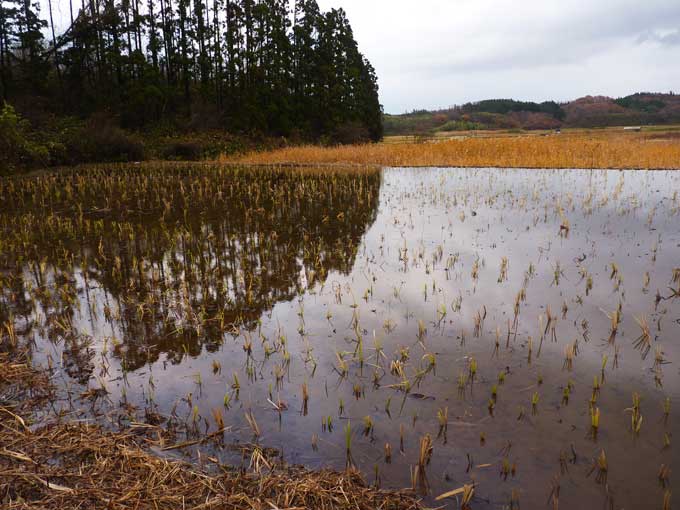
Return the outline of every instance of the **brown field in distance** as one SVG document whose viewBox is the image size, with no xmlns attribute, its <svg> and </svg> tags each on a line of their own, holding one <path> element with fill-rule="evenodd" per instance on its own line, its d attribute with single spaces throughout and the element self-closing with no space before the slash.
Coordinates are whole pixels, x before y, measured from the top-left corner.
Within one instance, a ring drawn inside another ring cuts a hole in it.
<svg viewBox="0 0 680 510">
<path fill-rule="evenodd" d="M 560 134 L 549 132 L 518 133 L 504 132 L 474 132 L 441 134 L 435 137 L 420 138 L 412 137 L 391 137 L 379 144 L 354 145 L 333 147 L 307 146 L 289 147 L 266 152 L 248 153 L 236 159 L 222 157 L 222 161 L 256 164 L 374 164 L 383 166 L 406 167 L 438 166 L 445 167 L 569 168 L 656 169 L 680 169 L 680 137 L 676 127 L 645 128 L 640 132 L 625 131 L 621 128 L 564 131 Z"/>
</svg>

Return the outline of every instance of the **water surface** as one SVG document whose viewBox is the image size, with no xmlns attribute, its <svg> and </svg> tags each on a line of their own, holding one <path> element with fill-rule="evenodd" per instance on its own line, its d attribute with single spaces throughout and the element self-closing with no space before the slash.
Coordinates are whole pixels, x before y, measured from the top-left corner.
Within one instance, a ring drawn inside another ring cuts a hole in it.
<svg viewBox="0 0 680 510">
<path fill-rule="evenodd" d="M 245 413 L 251 411 L 260 429 L 259 444 L 280 449 L 289 462 L 342 469 L 346 466 L 345 427 L 351 424 L 353 460 L 372 484 L 378 472 L 381 487 L 410 487 L 421 438 L 429 433 L 435 443 L 427 470 L 428 499 L 469 482 L 477 484 L 472 508 L 510 508 L 514 497 L 525 508 L 543 508 L 557 482 L 562 507 L 661 508 L 664 490 L 657 476 L 662 463 L 677 468 L 677 411 L 680 395 L 680 297 L 671 297 L 680 286 L 680 222 L 680 174 L 671 172 L 565 170 L 397 169 L 330 176 L 312 172 L 296 174 L 182 168 L 164 173 L 129 169 L 82 176 L 77 174 L 2 187 L 3 275 L 0 320 L 13 323 L 19 336 L 34 343 L 35 361 L 53 368 L 64 395 L 57 405 L 75 418 L 98 419 L 116 427 L 138 416 L 164 421 L 178 431 L 178 441 L 216 431 L 215 413 L 219 410 L 230 430 L 223 435 L 225 443 L 254 441 Z M 233 451 L 210 441 L 199 448 L 222 462 L 239 462 Z M 606 483 L 598 483 L 591 465 L 603 449 L 609 465 Z M 638 321 L 649 324 L 649 348 L 634 346 L 642 331 Z M 640 396 L 638 433 L 631 423 L 634 392 Z M 596 436 L 591 429 L 591 412 L 599 408 L 601 419 Z M 449 417 L 444 432 L 436 414 L 446 411 Z M 612 336 L 612 316 L 620 310 L 620 320 Z M 392 462 L 385 463 L 385 444 L 391 445 Z M 305 410 L 302 387 L 306 384 L 310 396 Z M 670 399 L 670 416 L 664 417 L 665 399 Z M 184 453 L 196 459 L 196 448 Z"/>
</svg>

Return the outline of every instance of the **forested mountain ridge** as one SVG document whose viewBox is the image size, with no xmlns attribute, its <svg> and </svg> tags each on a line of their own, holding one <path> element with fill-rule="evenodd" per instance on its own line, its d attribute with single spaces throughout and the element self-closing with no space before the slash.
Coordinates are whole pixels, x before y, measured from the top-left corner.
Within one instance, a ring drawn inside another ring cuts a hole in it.
<svg viewBox="0 0 680 510">
<path fill-rule="evenodd" d="M 51 0 L 45 14 L 33 0 L 3 0 L 0 7 L 0 97 L 30 118 L 42 113 L 83 118 L 106 111 L 121 128 L 139 130 L 166 123 L 178 123 L 204 129 L 223 129 L 232 133 L 257 133 L 314 140 L 324 137 L 339 141 L 359 139 L 378 140 L 382 137 L 382 109 L 379 102 L 377 77 L 369 61 L 360 52 L 345 12 L 341 8 L 322 13 L 315 0 L 296 0 L 293 5 L 286 0 L 74 0 L 69 0 L 68 29 L 57 34 Z"/>
<path fill-rule="evenodd" d="M 423 134 L 433 132 L 490 129 L 554 129 L 562 127 L 578 127 L 585 128 L 632 125 L 665 124 L 680 123 L 680 95 L 672 93 L 637 93 L 617 99 L 605 96 L 588 96 L 564 103 L 549 101 L 541 103 L 508 99 L 495 99 L 469 103 L 447 109 L 431 111 L 420 110 L 400 115 L 385 115 L 385 134 L 392 135 Z"/>
</svg>

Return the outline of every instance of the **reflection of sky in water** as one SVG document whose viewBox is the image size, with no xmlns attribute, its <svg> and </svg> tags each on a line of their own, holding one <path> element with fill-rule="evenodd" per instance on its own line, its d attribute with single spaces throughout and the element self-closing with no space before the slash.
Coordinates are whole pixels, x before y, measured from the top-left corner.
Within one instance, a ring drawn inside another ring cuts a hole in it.
<svg viewBox="0 0 680 510">
<path fill-rule="evenodd" d="M 409 467 L 416 461 L 418 437 L 437 432 L 436 409 L 449 407 L 448 444 L 437 441 L 429 474 L 435 495 L 474 479 L 479 483 L 474 508 L 498 508 L 509 501 L 510 489 L 520 488 L 522 508 L 542 508 L 549 493 L 549 480 L 559 472 L 559 454 L 574 445 L 580 460 L 562 480 L 562 503 L 566 507 L 603 504 L 603 489 L 585 477 L 591 458 L 604 448 L 610 460 L 610 484 L 616 507 L 625 502 L 637 508 L 663 499 L 655 478 L 660 463 L 678 465 L 677 448 L 660 453 L 664 431 L 678 430 L 677 408 L 680 403 L 680 299 L 654 302 L 657 289 L 666 297 L 674 267 L 680 267 L 680 200 L 674 194 L 680 187 L 680 173 L 662 172 L 424 169 L 389 169 L 384 171 L 377 216 L 364 236 L 349 274 L 331 270 L 323 286 L 317 282 L 298 299 L 279 302 L 261 316 L 261 335 L 271 342 L 281 333 L 287 336 L 292 365 L 278 396 L 290 407 L 280 419 L 267 400 L 270 386 L 275 389 L 274 366 L 282 360 L 279 352 L 266 361 L 257 331 L 251 332 L 256 369 L 253 382 L 245 374 L 244 336 L 226 336 L 216 352 L 185 358 L 178 364 L 164 363 L 164 356 L 128 375 L 127 397 L 143 407 L 153 379 L 153 393 L 161 413 L 167 415 L 175 403 L 180 417 L 190 416 L 191 408 L 178 400 L 190 393 L 202 416 L 209 418 L 211 409 L 222 407 L 223 397 L 236 371 L 242 384 L 239 401 L 223 414 L 235 430 L 228 439 L 250 439 L 242 410 L 252 409 L 263 431 L 262 443 L 282 448 L 288 460 L 319 466 L 344 467 L 343 420 L 336 415 L 341 397 L 355 432 L 355 459 L 369 476 L 378 462 L 385 486 L 409 485 Z M 407 399 L 400 417 L 401 394 L 386 387 L 400 380 L 387 372 L 375 389 L 371 377 L 376 365 L 374 336 L 382 342 L 386 358 L 379 363 L 386 367 L 400 347 L 410 347 L 411 360 L 406 373 L 412 378 L 426 351 L 416 342 L 419 318 L 427 325 L 426 350 L 436 354 L 437 368 L 412 390 L 435 399 Z M 606 380 L 597 403 L 602 413 L 602 428 L 597 444 L 588 439 L 588 407 L 593 377 L 599 374 L 603 356 L 607 356 Z M 337 352 L 354 352 L 356 333 L 349 327 L 357 313 L 367 363 L 350 362 L 350 378 L 341 382 L 335 370 Z M 91 323 L 83 306 L 76 327 L 94 337 L 93 350 L 101 350 L 103 336 L 117 336 L 101 319 Z M 639 332 L 634 316 L 647 317 L 655 343 L 645 361 L 632 345 Z M 531 263 L 536 273 L 528 281 L 517 328 L 506 350 L 508 323 L 512 322 L 514 301 Z M 469 355 L 478 359 L 479 379 L 462 400 L 458 398 L 457 378 L 466 371 Z M 643 429 L 639 438 L 631 438 L 629 408 L 633 390 L 642 394 Z M 545 338 L 538 357 L 540 320 L 549 305 L 557 319 L 557 344 Z M 108 387 L 112 403 L 120 400 L 122 384 L 118 359 L 109 355 Z M 518 464 L 517 477 L 499 482 L 500 451 L 509 440 L 513 445 L 508 459 Z M 510 373 L 499 392 L 493 418 L 487 409 L 491 386 L 506 366 Z M 609 318 L 621 301 L 623 317 L 614 346 L 608 344 Z M 563 369 L 565 346 L 580 338 L 572 373 Z M 308 380 L 311 398 L 308 417 L 300 415 L 300 385 Z M 360 435 L 362 417 L 371 415 L 376 426 L 374 443 Z M 483 306 L 488 311 L 480 338 L 473 338 L 473 317 Z M 662 388 L 654 384 L 655 348 L 663 350 Z M 667 395 L 674 399 L 670 425 L 662 424 L 662 401 Z M 389 441 L 396 455 L 391 466 L 381 463 L 383 443 Z M 397 455 L 400 423 L 407 427 L 406 455 Z M 568 407 L 561 404 L 562 389 L 570 379 L 575 383 Z M 588 297 L 578 268 L 583 267 L 593 278 L 593 289 Z M 618 292 L 610 279 L 611 263 L 617 263 L 622 281 Z M 466 452 L 479 464 L 494 464 L 466 474 Z M 570 224 L 569 237 L 560 237 L 559 207 Z M 502 257 L 509 259 L 507 281 L 497 283 Z M 333 433 L 321 432 L 321 420 L 332 414 L 335 425 Z M 537 390 L 540 395 L 539 414 L 531 415 L 530 397 Z M 41 348 L 59 360 L 61 347 L 42 343 Z M 365 398 L 355 401 L 351 390 L 354 383 L 364 387 Z M 470 270 L 478 257 L 480 279 L 473 283 Z M 448 273 L 444 270 L 448 258 L 458 253 L 458 261 Z M 533 337 L 533 363 L 528 363 L 527 337 Z M 311 435 L 320 434 L 319 452 L 311 450 Z M 439 305 L 446 306 L 446 318 L 437 326 Z M 492 356 L 498 327 L 501 352 Z M 221 374 L 212 374 L 213 360 L 221 362 Z M 453 312 L 452 303 L 461 295 L 461 311 Z M 642 291 L 645 271 L 650 273 L 648 291 Z M 103 301 L 101 291 L 93 290 L 90 300 Z M 383 411 L 390 396 L 392 419 Z M 480 446 L 480 431 L 486 433 L 487 445 Z M 302 314 L 306 337 L 298 334 Z M 406 267 L 400 257 L 403 248 L 409 257 Z M 387 320 L 396 327 L 389 333 L 383 328 Z M 583 338 L 584 320 L 588 325 L 588 343 Z M 554 283 L 555 269 L 560 267 L 559 286 Z M 440 246 L 442 259 L 431 263 Z M 568 308 L 566 319 L 561 318 L 564 302 Z M 316 364 L 304 362 L 310 352 Z M 526 418 L 516 420 L 523 406 Z M 229 454 L 217 451 L 216 456 L 227 459 Z M 338 287 L 343 301 L 335 300 Z M 200 372 L 202 388 L 195 383 Z M 304 273 L 295 276 L 304 284 Z"/>
</svg>

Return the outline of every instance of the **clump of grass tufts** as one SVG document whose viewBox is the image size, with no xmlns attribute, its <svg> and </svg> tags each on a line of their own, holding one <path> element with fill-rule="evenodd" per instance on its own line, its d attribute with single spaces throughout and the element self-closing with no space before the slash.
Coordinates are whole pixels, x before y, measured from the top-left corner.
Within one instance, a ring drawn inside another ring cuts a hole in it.
<svg viewBox="0 0 680 510">
<path fill-rule="evenodd" d="M 670 489 L 666 489 L 664 493 L 663 499 L 662 510 L 671 510 L 671 494 L 672 494 Z"/>
<path fill-rule="evenodd" d="M 466 484 L 461 487 L 457 489 L 444 493 L 435 498 L 435 501 L 439 501 L 448 498 L 461 496 L 461 510 L 470 510 L 470 503 L 474 495 L 474 484 Z"/>
<path fill-rule="evenodd" d="M 474 484 L 465 484 L 463 487 L 463 492 L 461 500 L 461 510 L 470 510 L 470 504 L 474 495 Z"/>
<path fill-rule="evenodd" d="M 662 364 L 663 366 L 666 362 L 665 355 L 661 348 L 658 345 L 655 349 L 655 354 L 654 367 L 653 367 L 655 371 L 661 372 Z"/>
<path fill-rule="evenodd" d="M 554 476 L 551 482 L 551 491 L 549 496 L 549 500 L 552 504 L 552 510 L 559 510 L 559 504 L 560 484 L 558 476 Z"/>
<path fill-rule="evenodd" d="M 448 407 L 444 407 L 437 410 L 437 416 L 439 427 L 438 437 L 444 436 L 444 441 L 446 442 L 447 433 L 448 427 Z"/>
<path fill-rule="evenodd" d="M 425 363 L 424 371 L 428 374 L 431 370 L 436 376 L 436 358 L 434 354 L 430 353 L 427 353 L 423 355 L 422 359 Z"/>
<path fill-rule="evenodd" d="M 608 341 L 612 345 L 615 341 L 616 337 L 621 320 L 622 316 L 621 309 L 621 303 L 619 303 L 619 307 L 612 313 L 607 315 L 610 320 L 610 335 Z"/>
<path fill-rule="evenodd" d="M 418 321 L 418 329 L 417 338 L 420 343 L 424 343 L 424 340 L 427 334 L 427 329 L 424 322 L 420 318 Z"/>
<path fill-rule="evenodd" d="M 351 451 L 352 442 L 352 438 L 351 421 L 348 422 L 344 429 L 345 440 L 346 454 L 346 467 L 348 470 L 354 468 L 354 462 Z"/>
<path fill-rule="evenodd" d="M 225 430 L 225 425 L 223 417 L 221 410 L 217 408 L 213 408 L 211 411 L 214 420 L 217 426 L 218 431 L 222 431 Z"/>
<path fill-rule="evenodd" d="M 533 346 L 533 338 L 529 335 L 527 342 L 528 349 L 527 356 L 527 363 L 531 365 L 532 360 Z"/>
<path fill-rule="evenodd" d="M 234 391 L 236 400 L 238 400 L 239 396 L 240 388 L 241 388 L 237 373 L 233 372 L 233 379 L 232 388 Z"/>
<path fill-rule="evenodd" d="M 640 431 L 643 419 L 640 409 L 640 397 L 638 393 L 634 392 L 632 396 L 633 403 L 632 407 L 626 410 L 631 412 L 631 430 L 633 434 L 638 435 Z"/>
<path fill-rule="evenodd" d="M 372 441 L 373 438 L 374 424 L 370 416 L 366 415 L 363 419 L 364 426 L 363 435 L 367 437 L 371 436 L 370 437 Z"/>
<path fill-rule="evenodd" d="M 261 476 L 262 474 L 263 467 L 265 467 L 269 470 L 273 469 L 271 465 L 267 460 L 261 448 L 257 445 L 252 449 L 250 467 L 257 475 Z"/>
<path fill-rule="evenodd" d="M 600 409 L 591 407 L 590 409 L 591 421 L 591 437 L 596 440 L 599 429 L 600 423 Z"/>
<path fill-rule="evenodd" d="M 5 330 L 9 345 L 13 349 L 17 347 L 18 341 L 18 337 L 14 325 L 14 319 L 10 317 L 10 320 L 6 321 L 3 328 Z"/>
<path fill-rule="evenodd" d="M 212 362 L 212 366 L 213 374 L 218 375 L 216 374 L 221 374 L 222 367 L 220 362 L 217 360 L 213 360 Z"/>
<path fill-rule="evenodd" d="M 426 474 L 426 467 L 430 462 L 433 451 L 433 444 L 431 436 L 429 434 L 425 434 L 420 441 L 418 462 L 413 473 L 413 489 L 418 490 L 421 494 L 425 495 L 429 493 L 429 483 Z"/>
<path fill-rule="evenodd" d="M 538 411 L 537 408 L 539 400 L 539 394 L 538 392 L 534 392 L 531 399 L 532 409 L 532 415 L 536 415 Z"/>
<path fill-rule="evenodd" d="M 441 303 L 439 307 L 437 309 L 437 322 L 438 326 L 441 326 L 441 324 L 444 320 L 446 318 L 447 312 L 447 308 L 445 303 Z"/>
<path fill-rule="evenodd" d="M 665 434 L 664 432 L 663 445 L 663 450 L 670 448 L 671 444 L 671 442 L 669 434 L 666 432 Z"/>
<path fill-rule="evenodd" d="M 563 364 L 563 370 L 565 369 L 571 372 L 573 369 L 573 362 L 575 354 L 575 342 L 574 344 L 570 344 L 565 347 L 565 358 Z"/>
<path fill-rule="evenodd" d="M 596 460 L 594 459 L 592 467 L 586 476 L 590 476 L 593 472 L 597 471 L 596 479 L 596 483 L 606 485 L 608 472 L 608 463 L 605 451 L 602 449 Z"/>
<path fill-rule="evenodd" d="M 658 479 L 659 483 L 662 488 L 666 488 L 670 483 L 670 472 L 671 474 L 670 466 L 661 463 L 658 474 Z"/>
<path fill-rule="evenodd" d="M 253 433 L 253 435 L 256 439 L 261 436 L 261 432 L 256 420 L 251 410 L 247 410 L 245 414 L 245 418 Z"/>
<path fill-rule="evenodd" d="M 525 415 L 525 408 L 522 406 L 521 405 L 518 409 L 519 411 L 517 419 L 517 421 L 521 421 L 524 419 Z"/>
<path fill-rule="evenodd" d="M 201 417 L 199 411 L 199 409 L 198 405 L 194 405 L 192 411 L 192 423 L 195 429 L 196 428 Z"/>
<path fill-rule="evenodd" d="M 563 388 L 562 401 L 562 405 L 566 406 L 569 404 L 569 400 L 571 392 L 571 388 L 568 384 Z"/>
<path fill-rule="evenodd" d="M 513 488 L 511 491 L 510 499 L 509 510 L 519 510 L 520 508 L 520 501 L 519 492 L 517 489 Z"/>
<path fill-rule="evenodd" d="M 591 399 L 591 403 L 597 402 L 596 401 L 601 389 L 601 380 L 598 376 L 594 376 L 593 381 L 592 394 Z"/>
<path fill-rule="evenodd" d="M 465 373 L 461 372 L 458 377 L 457 381 L 458 389 L 458 394 L 459 398 L 463 398 L 465 394 L 465 391 L 468 379 Z"/>
<path fill-rule="evenodd" d="M 511 473 L 512 471 L 512 466 L 508 457 L 506 456 L 502 459 L 501 463 L 500 472 L 500 477 L 506 480 Z"/>
<path fill-rule="evenodd" d="M 400 360 L 392 360 L 390 364 L 390 373 L 393 375 L 403 378 L 405 377 L 404 367 L 404 363 Z"/>
<path fill-rule="evenodd" d="M 405 429 L 404 424 L 400 424 L 400 451 L 403 455 L 404 451 L 404 447 Z"/>
<path fill-rule="evenodd" d="M 651 335 L 649 326 L 645 317 L 635 317 L 635 320 L 639 326 L 641 330 L 641 334 L 637 337 L 633 344 L 635 348 L 640 351 L 643 360 L 646 358 L 651 349 Z"/>
<path fill-rule="evenodd" d="M 501 263 L 499 275 L 497 282 L 499 284 L 505 281 L 507 281 L 508 277 L 508 258 L 504 256 L 501 259 Z"/>
<path fill-rule="evenodd" d="M 561 224 L 560 223 L 559 233 L 560 237 L 568 238 L 569 237 L 570 227 L 570 223 L 568 219 L 563 213 L 564 212 L 560 211 L 562 215 Z"/>
<path fill-rule="evenodd" d="M 308 402 L 309 398 L 308 385 L 306 381 L 302 384 L 302 400 L 303 398 L 302 412 L 303 416 L 307 416 L 308 412 Z"/>
<path fill-rule="evenodd" d="M 341 380 L 347 377 L 349 370 L 348 363 L 344 359 L 342 355 L 338 352 L 336 352 L 337 363 L 337 367 L 334 369 L 339 373 Z"/>
<path fill-rule="evenodd" d="M 474 379 L 477 373 L 477 369 L 478 367 L 476 359 L 472 356 L 469 360 L 469 378 L 471 382 L 474 382 Z"/>
<path fill-rule="evenodd" d="M 481 309 L 477 311 L 474 317 L 474 330 L 473 335 L 475 338 L 479 338 L 483 330 L 484 325 L 484 321 L 487 314 L 487 310 L 484 304 Z"/>
</svg>

